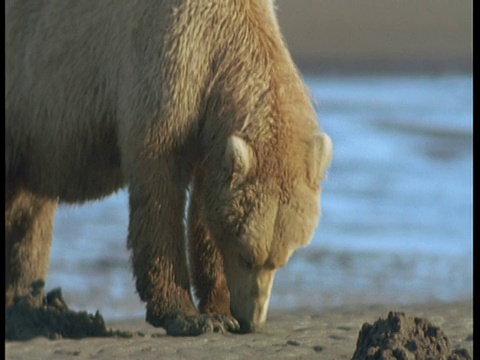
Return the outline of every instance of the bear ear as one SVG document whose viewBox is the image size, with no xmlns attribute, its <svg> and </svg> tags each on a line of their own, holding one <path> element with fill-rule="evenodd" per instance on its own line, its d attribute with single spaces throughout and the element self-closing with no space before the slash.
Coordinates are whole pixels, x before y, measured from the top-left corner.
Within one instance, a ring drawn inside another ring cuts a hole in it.
<svg viewBox="0 0 480 360">
<path fill-rule="evenodd" d="M 313 181 L 316 183 L 318 183 L 325 178 L 327 168 L 328 168 L 331 163 L 333 155 L 333 144 L 331 138 L 327 134 L 322 132 L 314 136 L 313 147 L 313 153 L 314 159 L 313 164 L 310 165 L 312 169 Z"/>
<path fill-rule="evenodd" d="M 225 154 L 225 164 L 231 176 L 233 182 L 238 182 L 243 180 L 247 175 L 252 167 L 253 163 L 253 151 L 250 145 L 249 145 L 240 137 L 236 135 L 231 135 L 228 139 Z"/>
</svg>

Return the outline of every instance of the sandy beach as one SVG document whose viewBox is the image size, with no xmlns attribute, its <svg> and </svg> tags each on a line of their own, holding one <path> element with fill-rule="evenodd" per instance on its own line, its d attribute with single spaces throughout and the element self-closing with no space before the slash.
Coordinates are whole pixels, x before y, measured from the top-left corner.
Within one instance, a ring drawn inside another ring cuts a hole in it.
<svg viewBox="0 0 480 360">
<path fill-rule="evenodd" d="M 72 358 L 77 359 L 269 359 L 315 359 L 352 359 L 360 329 L 365 322 L 372 324 L 381 317 L 385 318 L 390 310 L 399 311 L 427 319 L 442 329 L 455 348 L 465 348 L 473 357 L 473 301 L 466 301 L 447 304 L 435 303 L 395 307 L 386 305 L 364 306 L 350 306 L 326 310 L 298 310 L 285 313 L 271 312 L 265 328 L 261 333 L 243 335 L 229 334 L 208 334 L 197 337 L 177 338 L 166 336 L 164 330 L 150 326 L 141 319 L 136 319 L 107 324 L 111 328 L 136 332 L 140 331 L 144 335 L 131 338 L 87 338 L 79 340 L 49 340 L 45 338 L 38 338 L 24 342 L 6 342 L 6 359 L 32 360 Z"/>
<path fill-rule="evenodd" d="M 354 1 L 342 0 L 294 0 L 277 0 L 277 12 L 282 32 L 295 61 L 304 72 L 323 73 L 367 72 L 456 71 L 471 71 L 473 62 L 473 0 L 452 1 L 446 0 L 429 1 L 425 0 L 413 1 L 371 0 Z"/>
<path fill-rule="evenodd" d="M 365 322 L 373 323 L 381 317 L 385 318 L 389 311 L 401 311 L 407 314 L 428 319 L 443 330 L 455 348 L 465 348 L 473 358 L 473 298 L 462 301 L 450 303 L 429 302 L 424 304 L 400 306 L 381 304 L 372 306 L 352 305 L 328 309 L 301 309 L 284 312 L 272 311 L 269 315 L 265 329 L 261 333 L 243 335 L 231 334 L 208 334 L 197 337 L 177 338 L 166 336 L 164 329 L 152 327 L 139 317 L 106 324 L 108 328 L 143 333 L 130 338 L 118 337 L 50 340 L 45 338 L 37 338 L 26 341 L 5 341 L 6 359 L 40 360 L 45 359 L 275 359 L 352 359 L 360 329 Z M 368 0 L 356 1 L 278 0 L 279 20 L 286 42 L 302 72 L 399 71 L 470 71 L 473 63 L 472 27 L 473 1 L 402 1 Z"/>
</svg>

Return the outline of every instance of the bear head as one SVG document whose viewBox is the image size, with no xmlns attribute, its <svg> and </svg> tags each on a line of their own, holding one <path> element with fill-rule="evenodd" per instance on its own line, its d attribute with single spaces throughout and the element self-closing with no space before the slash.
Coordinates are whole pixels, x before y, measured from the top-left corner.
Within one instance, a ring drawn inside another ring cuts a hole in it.
<svg viewBox="0 0 480 360">
<path fill-rule="evenodd" d="M 294 251 L 310 242 L 320 217 L 320 204 L 321 182 L 331 161 L 333 149 L 332 141 L 326 133 L 310 134 L 296 146 L 291 145 L 289 149 L 273 149 L 277 153 L 266 155 L 261 153 L 261 146 L 250 144 L 239 134 L 232 135 L 227 139 L 221 167 L 206 185 L 206 214 L 210 229 L 221 252 L 231 300 L 230 308 L 233 316 L 239 321 L 242 332 L 253 332 L 265 322 L 276 270 L 285 265 Z"/>
</svg>

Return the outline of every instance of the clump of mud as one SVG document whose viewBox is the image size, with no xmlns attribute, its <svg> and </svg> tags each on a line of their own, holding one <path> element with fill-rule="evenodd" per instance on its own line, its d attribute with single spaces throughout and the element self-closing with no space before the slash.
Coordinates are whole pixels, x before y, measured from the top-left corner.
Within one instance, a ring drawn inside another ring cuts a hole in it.
<svg viewBox="0 0 480 360">
<path fill-rule="evenodd" d="M 431 324 L 428 320 L 416 317 L 410 317 L 401 312 L 389 312 L 387 319 L 380 319 L 373 324 L 365 323 L 362 327 L 357 342 L 357 347 L 351 360 L 437 360 L 441 359 L 446 360 L 457 360 L 472 359 L 466 349 L 454 349 L 449 340 L 440 328 Z"/>
<path fill-rule="evenodd" d="M 5 323 L 5 340 L 28 340 L 37 337 L 46 337 L 50 339 L 54 339 L 69 338 L 76 339 L 88 337 L 131 337 L 142 334 L 129 332 L 107 329 L 103 317 L 98 311 L 93 315 L 86 312 L 77 312 L 70 310 L 63 299 L 60 288 L 56 288 L 48 293 L 41 308 L 34 307 L 30 304 L 28 296 L 16 299 L 15 304 L 5 309 L 6 322 Z"/>
</svg>

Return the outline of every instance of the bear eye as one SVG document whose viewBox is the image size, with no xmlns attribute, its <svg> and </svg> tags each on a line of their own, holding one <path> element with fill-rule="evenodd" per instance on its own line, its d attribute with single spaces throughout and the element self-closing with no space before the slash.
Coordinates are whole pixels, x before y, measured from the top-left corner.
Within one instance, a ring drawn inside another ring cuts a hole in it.
<svg viewBox="0 0 480 360">
<path fill-rule="evenodd" d="M 255 260 L 253 257 L 249 256 L 242 256 L 241 254 L 240 258 L 242 263 L 245 267 L 249 269 L 253 269 L 255 266 Z"/>
</svg>

